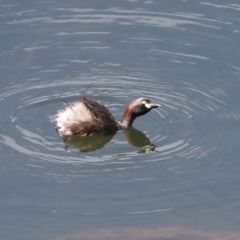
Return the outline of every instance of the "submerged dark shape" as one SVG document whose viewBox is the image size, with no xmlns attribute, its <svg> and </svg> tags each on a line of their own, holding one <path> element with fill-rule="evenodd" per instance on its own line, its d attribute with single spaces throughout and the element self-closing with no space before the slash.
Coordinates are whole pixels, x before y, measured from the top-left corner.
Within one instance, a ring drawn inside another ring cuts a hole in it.
<svg viewBox="0 0 240 240">
<path fill-rule="evenodd" d="M 68 136 L 76 135 L 85 136 L 97 135 L 104 134 L 104 135 L 116 133 L 119 130 L 124 130 L 129 128 L 132 124 L 135 118 L 148 113 L 151 109 L 160 107 L 159 104 L 152 103 L 150 99 L 144 98 L 139 98 L 130 103 L 127 107 L 124 114 L 121 122 L 118 122 L 106 107 L 98 102 L 88 98 L 84 97 L 70 104 L 67 104 L 65 108 L 61 110 L 56 114 L 54 124 L 55 122 L 56 129 L 61 137 L 65 138 Z"/>
</svg>

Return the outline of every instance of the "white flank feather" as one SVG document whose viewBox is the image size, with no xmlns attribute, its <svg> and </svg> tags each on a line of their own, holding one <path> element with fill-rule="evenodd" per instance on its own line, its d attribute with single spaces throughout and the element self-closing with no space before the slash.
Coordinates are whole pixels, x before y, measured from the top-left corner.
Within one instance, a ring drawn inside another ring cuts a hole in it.
<svg viewBox="0 0 240 240">
<path fill-rule="evenodd" d="M 79 124 L 82 122 L 91 121 L 92 117 L 92 116 L 88 108 L 81 101 L 77 101 L 68 105 L 63 109 L 58 111 L 58 112 L 55 116 L 55 124 L 59 134 L 62 137 L 66 135 L 72 135 L 71 129 L 70 127 L 75 124 Z"/>
</svg>

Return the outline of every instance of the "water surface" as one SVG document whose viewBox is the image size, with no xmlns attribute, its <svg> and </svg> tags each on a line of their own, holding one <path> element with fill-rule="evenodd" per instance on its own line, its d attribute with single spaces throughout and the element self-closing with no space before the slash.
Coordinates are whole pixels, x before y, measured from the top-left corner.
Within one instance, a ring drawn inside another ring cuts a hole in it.
<svg viewBox="0 0 240 240">
<path fill-rule="evenodd" d="M 90 230 L 135 227 L 170 227 L 181 226 L 191 229 L 234 232 L 239 231 L 240 218 L 239 211 L 239 126 L 240 111 L 239 84 L 240 65 L 239 58 L 239 13 L 240 5 L 225 1 L 215 2 L 165 1 L 121 1 L 113 3 L 106 1 L 74 1 L 66 3 L 62 1 L 26 1 L 20 2 L 3 2 L 0 16 L 2 20 L 0 103 L 0 145 L 1 157 L 0 184 L 1 228 L 0 235 L 2 239 L 45 239 Z M 120 120 L 127 104 L 136 98 L 145 96 L 162 105 L 160 109 L 154 110 L 134 122 L 134 130 L 129 135 L 119 132 L 97 150 L 84 152 L 71 145 L 67 147 L 57 134 L 52 123 L 53 116 L 63 105 L 62 100 L 70 102 L 84 95 L 90 97 L 106 105 L 116 117 Z M 142 140 L 138 144 L 134 138 Z"/>
</svg>

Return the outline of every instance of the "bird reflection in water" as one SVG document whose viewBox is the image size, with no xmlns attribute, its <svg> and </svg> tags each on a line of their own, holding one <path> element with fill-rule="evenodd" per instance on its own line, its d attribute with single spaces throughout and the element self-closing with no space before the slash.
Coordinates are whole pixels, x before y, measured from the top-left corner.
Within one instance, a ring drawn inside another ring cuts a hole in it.
<svg viewBox="0 0 240 240">
<path fill-rule="evenodd" d="M 140 153 L 146 153 L 155 151 L 155 148 L 156 146 L 152 144 L 147 136 L 142 132 L 138 130 L 133 127 L 130 127 L 130 128 L 124 131 L 124 134 L 126 139 L 128 143 L 135 147 L 139 148 L 141 149 L 137 152 Z"/>
<path fill-rule="evenodd" d="M 66 145 L 65 146 L 66 151 L 70 145 L 71 146 L 78 149 L 82 152 L 89 152 L 97 150 L 102 148 L 112 139 L 115 134 L 107 134 L 109 135 L 105 135 L 83 136 L 70 136 L 63 138 L 64 141 Z M 140 149 L 137 153 L 146 153 L 155 151 L 155 145 L 152 144 L 147 136 L 142 132 L 132 127 L 129 128 L 123 131 L 124 135 L 126 139 L 129 144 Z"/>
</svg>

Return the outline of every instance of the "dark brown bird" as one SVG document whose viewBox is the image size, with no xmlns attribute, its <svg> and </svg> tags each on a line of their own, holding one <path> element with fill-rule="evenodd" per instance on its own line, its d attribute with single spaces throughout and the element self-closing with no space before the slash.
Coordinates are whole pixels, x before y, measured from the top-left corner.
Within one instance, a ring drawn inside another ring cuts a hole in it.
<svg viewBox="0 0 240 240">
<path fill-rule="evenodd" d="M 113 134 L 119 130 L 127 129 L 131 126 L 136 117 L 143 115 L 149 112 L 151 109 L 160 107 L 159 104 L 152 103 L 149 99 L 145 98 L 140 98 L 130 103 L 126 109 L 121 122 L 118 122 L 106 107 L 98 102 L 88 98 L 84 97 L 76 101 L 67 105 L 64 109 L 61 110 L 56 114 L 54 124 L 55 122 L 56 129 L 61 137 L 73 135 L 77 135 L 86 136 L 102 134 Z"/>
</svg>

